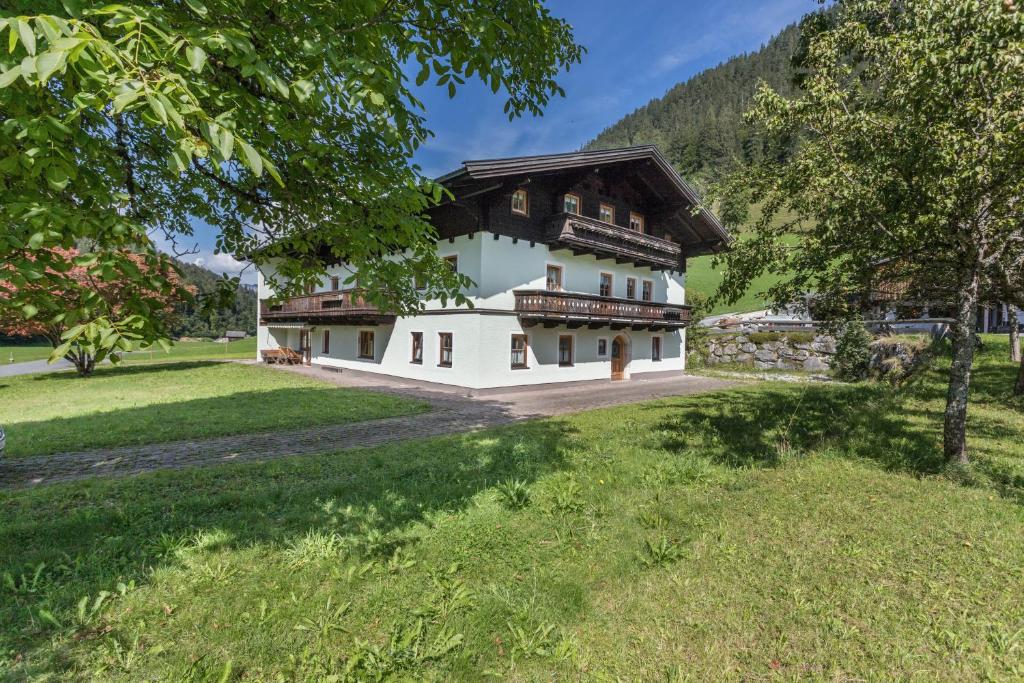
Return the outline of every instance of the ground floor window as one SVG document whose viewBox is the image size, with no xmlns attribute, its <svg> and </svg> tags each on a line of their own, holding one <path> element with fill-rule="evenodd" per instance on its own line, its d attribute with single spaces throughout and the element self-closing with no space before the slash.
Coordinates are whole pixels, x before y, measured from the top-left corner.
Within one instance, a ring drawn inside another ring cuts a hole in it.
<svg viewBox="0 0 1024 683">
<path fill-rule="evenodd" d="M 522 369 L 527 368 L 527 351 L 528 347 L 527 336 L 515 334 L 511 339 L 511 367 L 514 369 Z"/>
<path fill-rule="evenodd" d="M 597 354 L 602 357 L 607 356 L 608 352 L 607 347 L 608 340 L 603 338 L 597 340 Z"/>
<path fill-rule="evenodd" d="M 662 361 L 662 339 L 660 336 L 652 337 L 652 361 Z"/>
<path fill-rule="evenodd" d="M 573 336 L 564 335 L 559 337 L 558 344 L 558 357 L 559 365 L 564 367 L 573 365 Z"/>
<path fill-rule="evenodd" d="M 453 349 L 453 333 L 439 333 L 439 344 L 440 348 L 439 359 L 439 365 L 442 367 L 452 367 Z"/>
<path fill-rule="evenodd" d="M 330 330 L 324 329 L 322 336 L 322 353 L 326 355 L 330 353 Z"/>
<path fill-rule="evenodd" d="M 411 363 L 418 364 L 422 364 L 423 360 L 423 332 L 412 332 L 411 335 L 412 346 L 411 359 Z"/>
<path fill-rule="evenodd" d="M 363 330 L 359 332 L 358 357 L 362 359 L 374 359 L 374 331 Z"/>
</svg>

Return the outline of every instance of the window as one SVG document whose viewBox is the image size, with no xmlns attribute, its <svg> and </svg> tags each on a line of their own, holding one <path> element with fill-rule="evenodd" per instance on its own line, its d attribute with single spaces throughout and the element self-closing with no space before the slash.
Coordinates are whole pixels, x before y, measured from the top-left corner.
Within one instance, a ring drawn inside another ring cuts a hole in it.
<svg viewBox="0 0 1024 683">
<path fill-rule="evenodd" d="M 614 224 L 615 220 L 615 211 L 613 206 L 605 203 L 600 203 L 599 218 L 601 221 Z"/>
<path fill-rule="evenodd" d="M 546 289 L 550 291 L 561 291 L 563 288 L 563 268 L 560 266 L 552 265 L 548 265 L 546 273 Z"/>
<path fill-rule="evenodd" d="M 416 364 L 423 364 L 423 332 L 411 332 L 411 363 Z"/>
<path fill-rule="evenodd" d="M 558 342 L 558 358 L 559 366 L 565 367 L 573 365 L 573 336 L 564 335 L 559 337 Z"/>
<path fill-rule="evenodd" d="M 653 301 L 653 281 L 648 280 L 644 280 L 642 284 L 642 301 Z"/>
<path fill-rule="evenodd" d="M 580 211 L 581 201 L 579 196 L 571 193 L 564 196 L 564 213 L 579 215 Z"/>
<path fill-rule="evenodd" d="M 374 359 L 374 331 L 363 330 L 359 332 L 358 345 L 358 357 L 362 359 Z"/>
<path fill-rule="evenodd" d="M 600 273 L 599 295 L 605 297 L 611 297 L 613 289 L 612 288 L 613 282 L 611 273 Z"/>
<path fill-rule="evenodd" d="M 637 282 L 638 281 L 634 278 L 631 277 L 626 279 L 626 297 L 629 299 L 635 299 L 637 294 L 636 290 Z"/>
<path fill-rule="evenodd" d="M 326 355 L 330 353 L 330 330 L 324 329 L 322 335 L 322 353 Z"/>
<path fill-rule="evenodd" d="M 645 225 L 644 216 L 635 212 L 631 212 L 629 226 L 632 231 L 645 232 Z"/>
<path fill-rule="evenodd" d="M 604 338 L 600 338 L 597 342 L 597 355 L 601 357 L 607 356 L 607 342 L 608 340 Z"/>
<path fill-rule="evenodd" d="M 652 361 L 658 362 L 662 360 L 662 339 L 660 336 L 652 337 Z"/>
<path fill-rule="evenodd" d="M 426 289 L 426 281 L 421 273 L 414 276 L 414 285 L 416 290 L 419 291 Z"/>
<path fill-rule="evenodd" d="M 526 335 L 513 334 L 511 338 L 511 368 L 516 369 L 524 369 L 528 367 L 527 362 L 527 356 L 528 344 Z"/>
<path fill-rule="evenodd" d="M 528 216 L 528 195 L 526 189 L 519 189 L 514 191 L 511 198 L 511 210 L 513 214 Z"/>
<path fill-rule="evenodd" d="M 332 276 L 330 280 L 331 286 L 331 291 L 338 291 L 340 288 L 340 281 L 338 276 Z"/>
<path fill-rule="evenodd" d="M 451 269 L 453 273 L 458 273 L 458 255 L 451 255 L 443 258 L 443 259 L 448 265 Z"/>
<path fill-rule="evenodd" d="M 453 349 L 453 333 L 439 333 L 439 366 L 444 367 L 452 367 Z"/>
<path fill-rule="evenodd" d="M 311 295 L 315 292 L 316 284 L 311 282 L 306 284 L 305 291 L 306 295 Z"/>
</svg>

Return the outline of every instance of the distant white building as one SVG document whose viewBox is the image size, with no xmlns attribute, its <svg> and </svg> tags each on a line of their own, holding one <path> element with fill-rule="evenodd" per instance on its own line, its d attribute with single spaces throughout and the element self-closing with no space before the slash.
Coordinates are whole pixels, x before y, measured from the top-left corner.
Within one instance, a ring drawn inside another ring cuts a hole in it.
<svg viewBox="0 0 1024 683">
<path fill-rule="evenodd" d="M 685 295 L 686 258 L 720 250 L 730 237 L 711 213 L 691 214 L 699 198 L 654 147 L 637 148 L 470 162 L 440 179 L 456 198 L 432 210 L 431 219 L 439 233 L 438 254 L 476 284 L 463 292 L 475 306 L 471 309 L 427 300 L 423 313 L 401 318 L 366 304 L 358 292 L 341 284 L 352 274 L 340 264 L 327 272 L 319 290 L 271 305 L 265 273 L 259 272 L 259 351 L 286 347 L 299 352 L 308 364 L 360 370 L 471 388 L 487 388 L 599 379 L 626 379 L 641 373 L 685 370 L 685 329 L 691 318 Z"/>
</svg>

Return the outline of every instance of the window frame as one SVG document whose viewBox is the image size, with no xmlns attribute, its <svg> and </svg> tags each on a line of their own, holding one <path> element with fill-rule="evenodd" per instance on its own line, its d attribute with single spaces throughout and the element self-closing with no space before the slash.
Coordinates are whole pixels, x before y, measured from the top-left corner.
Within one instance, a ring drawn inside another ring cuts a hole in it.
<svg viewBox="0 0 1024 683">
<path fill-rule="evenodd" d="M 638 281 L 636 277 L 626 277 L 626 299 L 637 300 L 637 287 Z"/>
<path fill-rule="evenodd" d="M 605 202 L 600 202 L 599 207 L 598 219 L 602 221 L 611 224 L 615 225 L 615 205 Z M 605 209 L 609 209 L 608 210 L 610 214 L 610 219 L 605 220 L 602 215 Z"/>
<path fill-rule="evenodd" d="M 421 331 L 410 331 L 410 364 L 423 365 L 424 345 L 424 333 Z M 419 353 L 417 358 L 417 349 Z M 417 346 L 417 339 L 418 341 L 418 349 Z"/>
<path fill-rule="evenodd" d="M 510 210 L 513 215 L 528 217 L 529 215 L 529 194 L 527 190 L 523 188 L 514 189 L 510 199 Z M 516 209 L 516 197 L 521 194 L 523 198 L 523 210 Z"/>
<path fill-rule="evenodd" d="M 340 277 L 335 275 L 330 277 L 330 286 L 332 292 L 336 292 L 340 290 Z"/>
<path fill-rule="evenodd" d="M 563 213 L 580 216 L 582 215 L 582 199 L 580 195 L 572 192 L 568 192 L 563 195 L 563 204 L 562 202 Z M 576 212 L 569 211 L 567 205 L 567 200 L 571 197 L 576 200 Z"/>
<path fill-rule="evenodd" d="M 653 302 L 654 288 L 654 281 L 649 279 L 643 279 L 641 286 L 641 300 L 647 302 Z"/>
<path fill-rule="evenodd" d="M 441 256 L 442 260 L 449 264 L 453 264 L 453 273 L 458 274 L 459 272 L 459 253 L 452 253 L 445 255 Z"/>
<path fill-rule="evenodd" d="M 529 369 L 529 336 L 526 334 L 513 333 L 510 337 L 510 369 L 515 370 L 522 370 Z M 517 339 L 521 339 L 523 344 L 522 351 L 522 355 L 523 359 L 522 364 L 516 364 L 514 360 L 515 346 Z"/>
<path fill-rule="evenodd" d="M 644 214 L 634 211 L 630 211 L 629 229 L 638 232 L 642 234 L 646 234 L 646 222 Z M 640 226 L 637 228 L 633 228 L 635 222 Z"/>
<path fill-rule="evenodd" d="M 614 274 L 606 271 L 599 271 L 599 288 L 598 295 L 604 297 L 614 297 Z M 604 276 L 608 277 L 608 292 L 606 295 L 602 292 Z"/>
<path fill-rule="evenodd" d="M 375 342 L 375 331 L 371 329 L 362 329 L 358 331 L 357 340 L 357 358 L 360 360 L 375 360 L 375 353 L 376 349 Z M 368 335 L 370 342 L 370 350 L 371 355 L 364 355 L 363 350 L 363 345 L 364 335 Z"/>
<path fill-rule="evenodd" d="M 598 358 L 604 358 L 609 356 L 609 339 L 606 337 L 598 337 L 597 340 L 597 354 Z M 602 352 L 602 345 L 604 346 L 604 350 Z"/>
<path fill-rule="evenodd" d="M 330 355 L 330 330 L 326 328 L 322 330 L 322 352 L 321 350 L 322 355 Z"/>
<path fill-rule="evenodd" d="M 438 367 L 449 368 L 453 368 L 454 352 L 454 334 L 451 332 L 444 332 L 438 331 L 439 348 L 438 353 Z M 443 360 L 447 349 L 449 358 L 447 363 Z M 447 336 L 449 346 L 446 348 L 444 341 Z"/>
<path fill-rule="evenodd" d="M 651 356 L 652 362 L 662 362 L 663 358 L 663 337 L 660 335 L 653 335 L 651 338 Z"/>
<path fill-rule="evenodd" d="M 558 336 L 557 354 L 558 364 L 559 367 L 573 367 L 575 364 L 575 335 L 567 334 Z M 569 362 L 563 362 L 562 357 L 562 344 L 563 340 L 568 340 Z"/>
<path fill-rule="evenodd" d="M 563 265 L 549 262 L 545 267 L 545 291 L 564 291 L 564 273 L 565 269 Z M 553 268 L 559 272 L 558 285 L 557 289 L 552 289 L 549 285 L 548 271 Z"/>
</svg>

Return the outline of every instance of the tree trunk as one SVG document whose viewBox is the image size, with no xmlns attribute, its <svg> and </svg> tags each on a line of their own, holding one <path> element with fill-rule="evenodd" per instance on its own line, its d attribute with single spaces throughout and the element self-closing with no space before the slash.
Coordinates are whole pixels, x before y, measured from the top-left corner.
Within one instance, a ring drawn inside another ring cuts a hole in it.
<svg viewBox="0 0 1024 683">
<path fill-rule="evenodd" d="M 1009 334 L 1010 346 L 1010 353 L 1011 361 L 1017 363 L 1021 362 L 1022 358 L 1020 340 L 1020 336 L 1017 317 L 1018 313 L 1018 309 L 1011 304 L 1008 308 L 1008 314 L 1010 330 Z"/>
<path fill-rule="evenodd" d="M 947 464 L 965 464 L 969 462 L 966 439 L 966 422 L 971 372 L 975 353 L 975 330 L 977 322 L 977 313 L 979 286 L 979 277 L 977 272 L 973 272 L 970 280 L 959 290 L 955 321 L 952 326 L 951 333 L 953 358 L 950 373 L 944 421 L 944 453 Z"/>
<path fill-rule="evenodd" d="M 95 363 L 94 357 L 90 354 L 81 351 L 77 352 L 71 352 L 64 357 L 74 364 L 76 370 L 81 377 L 88 377 L 93 374 Z"/>
</svg>

